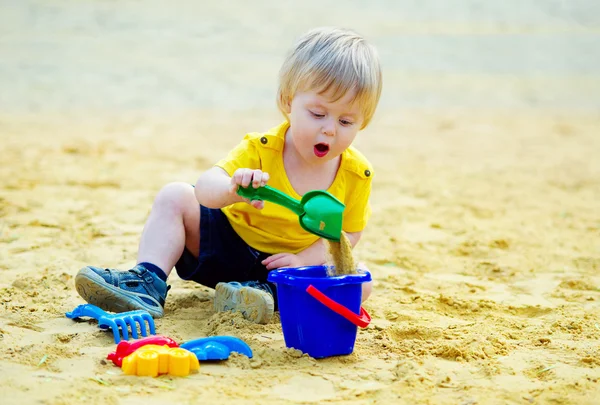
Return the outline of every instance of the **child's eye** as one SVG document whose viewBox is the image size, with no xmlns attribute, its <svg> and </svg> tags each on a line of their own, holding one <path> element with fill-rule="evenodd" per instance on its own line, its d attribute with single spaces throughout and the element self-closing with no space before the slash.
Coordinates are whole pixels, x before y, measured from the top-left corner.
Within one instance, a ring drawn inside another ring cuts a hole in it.
<svg viewBox="0 0 600 405">
<path fill-rule="evenodd" d="M 344 126 L 350 126 L 354 124 L 350 121 L 346 120 L 340 120 L 340 123 Z"/>
<path fill-rule="evenodd" d="M 312 116 L 316 117 L 317 118 L 322 118 L 325 116 L 322 114 L 316 113 L 312 111 L 309 110 Z"/>
</svg>

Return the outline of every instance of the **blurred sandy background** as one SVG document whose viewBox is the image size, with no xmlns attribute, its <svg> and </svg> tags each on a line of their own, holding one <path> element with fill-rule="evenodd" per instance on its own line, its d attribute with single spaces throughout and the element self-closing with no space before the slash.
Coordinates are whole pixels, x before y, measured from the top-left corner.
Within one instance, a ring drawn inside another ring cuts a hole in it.
<svg viewBox="0 0 600 405">
<path fill-rule="evenodd" d="M 600 3 L 593 0 L 470 1 L 466 0 L 328 1 L 170 1 L 0 1 L 0 403 L 9 404 L 295 403 L 594 404 L 600 399 L 600 204 Z M 360 331 L 353 355 L 316 361 L 285 347 L 278 320 L 266 326 L 249 324 L 236 314 L 212 314 L 212 290 L 173 277 L 165 318 L 156 321 L 159 332 L 180 341 L 211 335 L 237 335 L 250 344 L 256 354 L 252 360 L 236 355 L 221 364 L 202 364 L 200 372 L 187 378 L 129 378 L 103 359 L 114 347 L 110 334 L 97 329 L 95 322 L 74 323 L 63 315 L 81 302 L 72 281 L 78 269 L 86 264 L 127 268 L 134 264 L 138 239 L 155 194 L 167 181 L 193 181 L 250 131 L 264 131 L 282 120 L 275 106 L 276 75 L 285 52 L 301 32 L 319 25 L 338 25 L 357 29 L 378 47 L 384 67 L 384 91 L 376 119 L 356 142 L 375 165 L 372 220 L 355 254 L 372 268 L 376 290 L 365 306 L 375 318 L 368 329 Z"/>
</svg>

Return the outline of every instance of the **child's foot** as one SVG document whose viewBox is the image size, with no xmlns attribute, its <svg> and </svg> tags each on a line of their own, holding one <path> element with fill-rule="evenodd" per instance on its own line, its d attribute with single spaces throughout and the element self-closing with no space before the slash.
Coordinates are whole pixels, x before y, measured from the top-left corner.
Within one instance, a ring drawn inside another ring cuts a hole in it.
<svg viewBox="0 0 600 405">
<path fill-rule="evenodd" d="M 240 283 L 234 281 L 229 283 L 218 283 L 215 288 L 214 308 L 216 312 L 229 311 L 237 311 L 242 313 L 245 319 L 249 320 L 256 323 L 267 324 L 273 315 L 274 309 L 274 302 L 273 295 L 269 292 L 270 288 L 266 285 L 254 282 Z"/>
<path fill-rule="evenodd" d="M 155 318 L 163 316 L 164 312 L 163 308 L 169 287 L 164 281 L 141 265 L 138 265 L 128 271 L 121 271 L 110 269 L 103 269 L 91 266 L 80 269 L 75 279 L 75 286 L 80 296 L 89 303 L 111 312 L 123 312 L 131 310 L 146 310 Z"/>
</svg>

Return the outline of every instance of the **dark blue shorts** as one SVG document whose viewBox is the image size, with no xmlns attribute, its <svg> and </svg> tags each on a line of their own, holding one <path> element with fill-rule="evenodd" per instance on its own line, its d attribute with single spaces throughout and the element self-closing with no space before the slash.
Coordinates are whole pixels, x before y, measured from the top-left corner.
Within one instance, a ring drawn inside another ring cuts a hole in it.
<svg viewBox="0 0 600 405">
<path fill-rule="evenodd" d="M 211 209 L 200 205 L 200 242 L 199 257 L 197 258 L 186 248 L 175 266 L 177 272 L 180 278 L 187 280 L 192 280 L 211 288 L 215 287 L 218 282 L 242 281 L 258 281 L 266 283 L 269 271 L 260 262 L 270 255 L 252 248 L 244 242 L 242 238 L 234 231 L 224 213 L 219 209 Z M 269 283 L 275 293 L 275 284 Z"/>
</svg>

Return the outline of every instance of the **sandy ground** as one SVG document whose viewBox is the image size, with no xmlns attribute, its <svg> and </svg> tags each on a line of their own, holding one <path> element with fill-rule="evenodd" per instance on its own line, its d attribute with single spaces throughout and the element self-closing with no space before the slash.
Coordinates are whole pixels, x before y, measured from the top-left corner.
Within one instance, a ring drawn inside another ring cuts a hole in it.
<svg viewBox="0 0 600 405">
<path fill-rule="evenodd" d="M 372 3 L 367 9 L 356 2 L 255 3 L 250 10 L 241 3 L 203 8 L 191 2 L 168 8 L 152 2 L 118 2 L 80 2 L 0 2 L 0 179 L 0 391 L 3 404 L 308 403 L 595 404 L 600 396 L 600 207 L 600 117 L 598 111 L 600 88 L 599 29 L 592 0 L 567 9 L 564 2 L 492 2 L 457 1 L 452 8 L 442 1 Z M 317 360 L 285 347 L 278 318 L 268 325 L 255 325 L 234 314 L 212 313 L 213 290 L 173 277 L 165 317 L 156 321 L 158 331 L 181 342 L 209 335 L 235 335 L 245 340 L 255 352 L 252 360 L 236 355 L 221 363 L 202 363 L 199 373 L 187 377 L 129 378 L 103 359 L 115 347 L 110 334 L 99 330 L 93 322 L 74 322 L 63 315 L 82 302 L 72 284 L 78 268 L 88 264 L 126 268 L 134 264 L 138 239 L 154 195 L 167 181 L 193 181 L 249 131 L 264 130 L 281 120 L 274 104 L 275 75 L 286 47 L 307 27 L 329 23 L 354 27 L 372 39 L 380 49 L 387 81 L 380 109 L 371 127 L 356 142 L 374 164 L 373 216 L 355 255 L 370 266 L 375 282 L 374 296 L 364 306 L 374 316 L 371 326 L 359 332 L 353 355 Z M 328 13 L 316 12 L 317 6 L 336 11 Z"/>
</svg>

